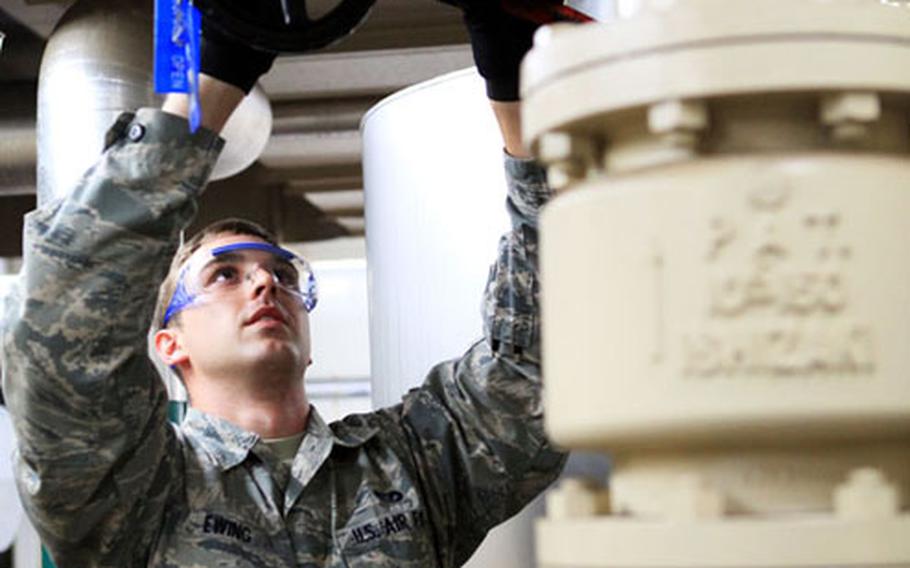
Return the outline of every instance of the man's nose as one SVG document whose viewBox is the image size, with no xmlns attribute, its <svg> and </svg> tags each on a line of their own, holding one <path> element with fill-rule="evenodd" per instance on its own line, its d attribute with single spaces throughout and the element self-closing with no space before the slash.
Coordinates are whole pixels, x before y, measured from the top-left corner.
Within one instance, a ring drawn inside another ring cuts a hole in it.
<svg viewBox="0 0 910 568">
<path fill-rule="evenodd" d="M 246 280 L 250 282 L 253 295 L 253 297 L 258 297 L 266 293 L 274 293 L 276 283 L 271 272 L 260 266 L 256 266 L 246 274 Z"/>
</svg>

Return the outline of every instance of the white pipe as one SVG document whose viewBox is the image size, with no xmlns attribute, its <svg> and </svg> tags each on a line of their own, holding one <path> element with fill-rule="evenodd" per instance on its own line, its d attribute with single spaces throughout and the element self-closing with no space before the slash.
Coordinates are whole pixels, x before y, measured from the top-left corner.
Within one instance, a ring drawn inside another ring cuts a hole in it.
<svg viewBox="0 0 910 568">
<path fill-rule="evenodd" d="M 495 257 L 498 238 L 508 227 L 500 135 L 486 99 L 482 81 L 473 69 L 450 74 L 399 92 L 371 109 L 363 121 L 365 187 L 371 330 L 371 362 L 374 406 L 379 407 L 397 403 L 406 391 L 419 384 L 433 364 L 458 356 L 483 333 L 479 306 L 490 263 Z M 526 568 L 533 565 L 533 510 L 528 511 L 493 531 L 466 566 L 477 568 Z"/>
</svg>

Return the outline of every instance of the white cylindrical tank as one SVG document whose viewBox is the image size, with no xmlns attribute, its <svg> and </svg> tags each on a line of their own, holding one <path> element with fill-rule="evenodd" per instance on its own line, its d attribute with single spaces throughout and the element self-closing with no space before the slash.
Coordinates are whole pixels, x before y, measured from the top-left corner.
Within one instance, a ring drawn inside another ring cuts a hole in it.
<svg viewBox="0 0 910 568">
<path fill-rule="evenodd" d="M 506 188 L 503 169 L 501 137 L 485 95 L 482 79 L 471 69 L 450 74 L 399 92 L 375 106 L 363 120 L 364 173 L 371 331 L 372 400 L 377 408 L 398 403 L 409 389 L 419 385 L 432 365 L 458 356 L 482 335 L 481 299 L 490 263 L 495 259 L 498 237 L 510 227 L 504 205 Z M 522 568 L 532 565 L 531 517 L 526 513 L 494 531 L 468 565 L 473 567 Z"/>
<path fill-rule="evenodd" d="M 488 267 L 495 257 L 498 237 L 508 229 L 501 138 L 478 75 L 473 69 L 450 74 L 407 89 L 380 102 L 363 120 L 363 159 L 371 324 L 371 357 L 374 404 L 381 406 L 397 403 L 405 391 L 420 383 L 432 364 L 457 356 L 482 335 L 480 304 Z"/>
<path fill-rule="evenodd" d="M 608 492 L 570 483 L 550 496 L 549 518 L 538 527 L 540 565 L 550 568 L 589 567 L 889 566 L 910 564 L 910 269 L 906 220 L 910 213 L 910 16 L 906 1 L 766 0 L 746 4 L 727 0 L 651 0 L 629 19 L 608 26 L 558 27 L 541 33 L 523 68 L 524 125 L 529 144 L 549 167 L 550 183 L 567 191 L 552 201 L 540 217 L 547 426 L 552 436 L 567 447 L 609 450 L 616 456 Z"/>
<path fill-rule="evenodd" d="M 0 522 L 0 553 L 7 551 L 12 544 L 24 517 L 14 480 L 14 472 L 12 462 L 13 451 L 15 447 L 15 436 L 10 418 L 4 406 L 0 406 L 0 508 L 3 512 Z"/>
</svg>

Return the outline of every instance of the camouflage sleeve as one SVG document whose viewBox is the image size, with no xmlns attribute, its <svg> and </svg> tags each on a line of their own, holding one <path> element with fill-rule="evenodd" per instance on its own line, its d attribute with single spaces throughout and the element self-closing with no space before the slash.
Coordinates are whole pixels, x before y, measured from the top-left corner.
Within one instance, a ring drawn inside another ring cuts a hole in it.
<svg viewBox="0 0 910 568">
<path fill-rule="evenodd" d="M 484 298 L 485 340 L 474 345 L 462 358 L 435 366 L 422 386 L 408 394 L 401 408 L 405 429 L 425 492 L 439 540 L 444 543 L 445 566 L 458 566 L 467 560 L 491 528 L 517 513 L 559 475 L 567 455 L 552 446 L 543 430 L 539 346 L 540 336 L 537 261 L 537 212 L 551 195 L 542 170 L 534 161 L 505 158 L 509 188 L 507 204 L 512 220 L 512 230 L 501 238 L 497 260 L 492 267 Z"/>
<path fill-rule="evenodd" d="M 201 131 L 190 137 L 185 120 L 145 108 L 121 117 L 108 135 L 106 151 L 69 195 L 26 216 L 24 264 L 17 286 L 6 305 L 2 336 L 3 388 L 18 438 L 17 482 L 27 510 L 46 545 L 62 566 L 136 566 L 147 552 L 157 529 L 180 453 L 174 432 L 166 423 L 166 392 L 147 354 L 147 336 L 158 285 L 165 275 L 181 228 L 187 224 L 195 212 L 195 202 L 223 142 L 212 133 Z"/>
<path fill-rule="evenodd" d="M 512 223 L 512 230 L 501 237 L 497 259 L 492 267 L 485 292 L 483 305 L 484 333 L 494 351 L 515 354 L 517 358 L 539 363 L 540 353 L 539 285 L 538 270 L 538 236 L 537 229 L 539 212 L 553 194 L 546 180 L 546 174 L 536 160 L 515 158 L 506 155 L 505 164 L 508 187 L 507 207 Z"/>
</svg>

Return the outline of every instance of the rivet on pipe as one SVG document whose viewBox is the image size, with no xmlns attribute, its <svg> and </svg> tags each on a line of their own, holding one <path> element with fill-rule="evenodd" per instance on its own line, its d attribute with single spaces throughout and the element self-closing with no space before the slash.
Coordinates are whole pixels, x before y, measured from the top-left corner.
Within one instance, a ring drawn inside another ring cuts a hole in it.
<svg viewBox="0 0 910 568">
<path fill-rule="evenodd" d="M 589 479 L 579 478 L 568 478 L 561 482 L 560 486 L 547 494 L 546 501 L 548 519 L 566 519 L 592 517 L 609 512 L 609 492 L 598 484 Z"/>
</svg>

